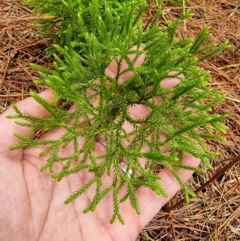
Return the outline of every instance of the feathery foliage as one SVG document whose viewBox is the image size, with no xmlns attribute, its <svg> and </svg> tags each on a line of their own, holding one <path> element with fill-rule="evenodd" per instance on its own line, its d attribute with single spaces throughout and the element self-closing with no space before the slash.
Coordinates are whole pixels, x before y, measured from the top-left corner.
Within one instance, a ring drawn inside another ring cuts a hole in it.
<svg viewBox="0 0 240 241">
<path fill-rule="evenodd" d="M 54 45 L 55 53 L 54 70 L 46 69 L 35 65 L 42 78 L 38 82 L 49 86 L 56 95 L 55 102 L 61 100 L 63 104 L 58 106 L 43 99 L 35 93 L 31 93 L 32 97 L 50 113 L 50 118 L 39 118 L 24 114 L 14 105 L 16 114 L 8 118 L 21 119 L 17 123 L 22 126 L 29 126 L 32 131 L 27 137 L 15 134 L 21 143 L 13 146 L 12 150 L 33 146 L 43 146 L 44 150 L 40 155 L 49 157 L 41 170 L 49 170 L 57 181 L 80 172 L 87 171 L 93 175 L 88 181 L 67 199 L 65 203 L 70 203 L 89 189 L 95 186 L 95 196 L 84 212 L 93 211 L 107 195 L 112 195 L 113 205 L 113 215 L 110 221 L 113 222 L 117 219 L 124 224 L 120 211 L 120 204 L 128 199 L 136 212 L 141 213 L 135 189 L 144 186 L 159 195 L 166 196 L 166 191 L 157 183 L 161 178 L 156 172 L 156 167 L 167 167 L 179 183 L 187 200 L 194 194 L 179 177 L 177 170 L 185 169 L 201 172 L 205 169 L 183 165 L 183 156 L 185 152 L 201 160 L 206 167 L 212 168 L 208 160 L 217 154 L 209 152 L 206 143 L 207 139 L 224 139 L 215 133 L 225 131 L 226 127 L 221 122 L 226 117 L 211 113 L 213 107 L 224 99 L 224 94 L 208 87 L 209 73 L 196 66 L 199 62 L 227 47 L 226 43 L 219 47 L 214 45 L 202 46 L 209 37 L 208 28 L 204 28 L 196 39 L 179 40 L 176 36 L 177 27 L 187 16 L 160 28 L 154 20 L 145 30 L 141 21 L 146 5 L 144 1 L 88 0 L 27 0 L 26 4 L 34 6 L 34 11 L 47 16 L 40 22 L 41 30 L 44 35 L 55 39 L 58 44 Z M 41 128 L 46 131 L 61 127 L 65 131 L 59 139 L 33 139 L 35 133 Z M 147 115 L 138 119 L 130 116 L 129 107 L 137 105 L 145 106 L 149 111 Z M 99 136 L 105 140 L 106 152 L 95 154 L 96 141 Z M 168 77 L 181 81 L 174 87 L 164 88 L 163 83 Z M 116 74 L 110 76 L 105 70 L 113 60 L 116 66 Z M 142 53 L 146 56 L 143 64 L 138 67 L 134 64 Z M 131 123 L 133 130 L 128 134 L 122 125 L 127 122 Z M 73 151 L 67 156 L 60 155 L 64 149 L 71 146 Z M 104 185 L 103 176 L 109 175 L 112 181 L 109 186 Z M 124 83 L 121 79 L 123 75 L 130 72 L 134 73 Z M 61 163 L 62 168 L 56 172 L 53 166 L 57 163 Z M 67 106 L 75 103 L 75 108 L 68 112 Z M 128 67 L 122 68 L 124 61 Z M 167 151 L 162 151 L 163 146 Z M 164 134 L 166 138 L 160 138 Z"/>
</svg>

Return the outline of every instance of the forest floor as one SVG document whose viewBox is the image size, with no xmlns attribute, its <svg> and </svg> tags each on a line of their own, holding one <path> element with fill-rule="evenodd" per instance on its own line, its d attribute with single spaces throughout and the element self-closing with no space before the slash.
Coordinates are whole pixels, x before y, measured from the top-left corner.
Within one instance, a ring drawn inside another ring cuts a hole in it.
<svg viewBox="0 0 240 241">
<path fill-rule="evenodd" d="M 209 147 L 213 150 L 219 152 L 219 156 L 212 161 L 214 171 L 209 171 L 205 174 L 194 174 L 189 183 L 193 190 L 197 189 L 209 180 L 212 176 L 229 163 L 230 159 L 240 155 L 240 26 L 240 0 L 204 0 L 194 1 L 186 1 L 185 6 L 168 3 L 173 1 L 165 1 L 163 18 L 159 20 L 159 24 L 164 24 L 164 21 L 178 19 L 188 8 L 194 15 L 179 27 L 178 34 L 179 38 L 195 37 L 204 25 L 208 26 L 212 35 L 210 41 L 219 44 L 229 41 L 230 48 L 211 58 L 201 63 L 201 67 L 211 73 L 210 87 L 224 91 L 227 98 L 213 110 L 216 113 L 229 115 L 225 122 L 229 129 L 225 134 L 226 142 L 209 142 Z M 240 240 L 240 161 L 198 193 L 197 197 L 169 212 L 169 208 L 181 200 L 182 192 L 177 193 L 173 199 L 160 211 L 138 237 L 138 241 L 208 240 L 221 241 L 234 241 Z M 12 104 L 28 97 L 30 90 L 41 92 L 45 87 L 35 85 L 34 81 L 38 76 L 37 72 L 31 68 L 30 63 L 36 63 L 46 67 L 51 67 L 51 60 L 47 58 L 44 49 L 51 44 L 49 40 L 38 38 L 38 28 L 32 23 L 37 17 L 32 14 L 31 10 L 16 0 L 0 0 L 0 114 Z M 148 21 L 157 9 L 155 4 L 149 2 L 149 9 L 144 21 Z"/>
</svg>

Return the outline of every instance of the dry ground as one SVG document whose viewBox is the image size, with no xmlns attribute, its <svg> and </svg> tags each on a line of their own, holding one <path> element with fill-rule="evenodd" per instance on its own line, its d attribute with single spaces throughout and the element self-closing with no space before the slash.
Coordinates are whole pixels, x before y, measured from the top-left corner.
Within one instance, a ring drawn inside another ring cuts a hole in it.
<svg viewBox="0 0 240 241">
<path fill-rule="evenodd" d="M 226 134 L 227 140 L 223 143 L 213 142 L 209 143 L 210 148 L 219 152 L 219 157 L 212 161 L 215 170 L 202 175 L 195 174 L 189 183 L 193 189 L 200 187 L 229 162 L 224 159 L 240 155 L 240 37 L 240 0 L 200 0 L 198 1 L 187 1 L 187 6 L 195 15 L 181 26 L 178 33 L 180 37 L 195 36 L 204 25 L 209 26 L 212 37 L 211 41 L 219 44 L 228 41 L 232 47 L 200 65 L 210 71 L 212 76 L 210 84 L 213 88 L 223 90 L 227 96 L 226 100 L 214 109 L 215 113 L 228 113 L 226 123 L 229 128 Z M 182 199 L 180 191 L 157 215 L 138 237 L 139 241 L 146 241 L 199 240 L 234 241 L 240 239 L 240 164 L 239 162 L 205 188 L 188 204 L 182 205 L 169 213 L 165 210 Z M 43 90 L 45 86 L 37 86 L 32 82 L 39 75 L 30 67 L 30 63 L 36 63 L 46 66 L 51 66 L 51 60 L 46 58 L 44 50 L 51 42 L 39 38 L 37 29 L 33 22 L 36 17 L 31 14 L 31 10 L 23 6 L 16 0 L 0 0 L 0 114 L 10 105 L 29 96 L 29 91 L 34 90 L 39 92 Z M 164 17 L 161 21 L 178 18 L 184 10 L 181 6 L 166 4 Z M 154 5 L 150 4 L 148 13 L 145 20 L 149 19 L 155 11 Z"/>
</svg>

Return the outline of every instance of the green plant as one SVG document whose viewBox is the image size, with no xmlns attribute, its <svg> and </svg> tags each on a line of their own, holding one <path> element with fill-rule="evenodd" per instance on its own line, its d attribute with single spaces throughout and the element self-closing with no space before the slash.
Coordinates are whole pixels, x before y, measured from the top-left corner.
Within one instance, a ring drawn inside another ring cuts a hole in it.
<svg viewBox="0 0 240 241">
<path fill-rule="evenodd" d="M 33 8 L 33 12 L 40 14 L 44 17 L 35 22 L 40 25 L 40 33 L 42 37 L 53 39 L 62 46 L 68 46 L 71 45 L 77 52 L 79 44 L 85 42 L 86 33 L 97 34 L 98 30 L 103 31 L 99 29 L 99 17 L 107 26 L 113 20 L 127 15 L 123 12 L 128 8 L 127 6 L 138 2 L 139 7 L 145 5 L 145 1 L 127 0 L 78 0 L 75 1 L 71 0 L 38 0 L 40 1 L 32 0 L 27 0 L 23 3 Z"/>
<path fill-rule="evenodd" d="M 145 5 L 144 1 L 105 1 L 101 0 L 85 1 L 76 0 L 62 1 L 49 0 L 45 1 L 28 0 L 27 3 L 36 4 L 36 12 L 50 13 L 51 17 L 42 22 L 42 30 L 46 32 L 46 26 L 55 27 L 59 44 L 54 46 L 56 51 L 54 55 L 55 59 L 53 70 L 47 69 L 34 65 L 43 78 L 36 82 L 48 85 L 56 95 L 55 102 L 47 102 L 35 93 L 31 93 L 32 97 L 50 113 L 51 117 L 44 119 L 22 113 L 15 104 L 16 114 L 8 118 L 20 119 L 17 124 L 31 128 L 32 132 L 29 136 L 25 137 L 15 134 L 21 143 L 11 148 L 12 150 L 34 146 L 45 146 L 45 150 L 40 155 L 49 157 L 41 171 L 49 170 L 57 181 L 61 181 L 64 177 L 88 170 L 94 176 L 67 199 L 66 203 L 72 202 L 92 185 L 96 186 L 95 196 L 90 204 L 86 207 L 85 212 L 94 211 L 98 203 L 107 195 L 112 194 L 114 210 L 111 223 L 117 219 L 123 223 L 124 221 L 119 210 L 121 203 L 129 199 L 136 212 L 140 213 L 136 192 L 137 187 L 146 186 L 159 195 L 167 196 L 163 188 L 157 183 L 160 178 L 156 173 L 156 166 L 167 167 L 179 183 L 187 200 L 194 194 L 178 176 L 176 169 L 187 169 L 201 172 L 205 170 L 184 165 L 182 160 L 184 151 L 200 159 L 206 167 L 210 168 L 209 159 L 217 154 L 207 150 L 206 139 L 224 139 L 214 133 L 225 131 L 226 127 L 220 122 L 226 117 L 211 113 L 213 107 L 224 98 L 224 94 L 208 87 L 209 73 L 196 66 L 199 62 L 227 47 L 226 43 L 219 47 L 212 45 L 202 45 L 209 36 L 206 26 L 195 40 L 191 39 L 180 40 L 175 37 L 178 26 L 187 16 L 160 28 L 156 23 L 160 13 L 155 16 L 144 32 L 141 18 L 144 13 Z M 60 127 L 66 131 L 58 140 L 34 139 L 35 132 L 41 129 L 48 131 Z M 128 108 L 135 105 L 141 105 L 149 109 L 149 114 L 139 119 L 132 118 L 129 114 Z M 77 4 L 78 10 L 69 22 L 68 18 L 62 18 L 60 26 L 52 26 L 56 24 L 55 15 L 59 18 L 58 10 L 71 11 Z M 106 142 L 106 152 L 101 154 L 94 154 L 95 142 L 100 135 Z M 170 77 L 181 80 L 177 86 L 170 88 L 162 88 L 163 81 Z M 106 74 L 105 70 L 113 60 L 117 68 L 117 73 L 113 75 Z M 111 184 L 103 189 L 102 184 L 102 177 L 107 174 L 112 176 Z M 62 157 L 58 153 L 71 145 L 73 150 L 71 155 Z M 128 134 L 122 127 L 125 121 L 130 122 L 134 129 Z M 143 53 L 146 57 L 144 62 L 140 67 L 133 64 Z M 134 74 L 124 82 L 120 81 L 121 76 L 130 71 Z M 54 168 L 55 163 L 61 163 L 62 168 L 55 173 Z M 69 112 L 67 107 L 74 103 L 76 107 Z M 127 191 L 122 197 L 119 193 L 127 186 Z M 84 139 L 83 146 L 78 144 L 79 137 Z M 130 146 L 126 148 L 124 142 L 129 142 L 133 139 Z M 121 161 L 125 162 L 125 172 L 121 167 Z M 146 160 L 145 165 L 140 164 L 142 157 Z M 164 140 L 159 139 L 162 134 L 167 135 Z M 169 150 L 163 153 L 161 147 L 165 147 Z M 63 104 L 59 106 L 54 105 L 60 100 Z M 124 62 L 128 65 L 125 69 L 121 67 Z M 59 5 L 53 8 L 52 3 Z M 157 103 L 160 98 L 162 103 Z"/>
</svg>

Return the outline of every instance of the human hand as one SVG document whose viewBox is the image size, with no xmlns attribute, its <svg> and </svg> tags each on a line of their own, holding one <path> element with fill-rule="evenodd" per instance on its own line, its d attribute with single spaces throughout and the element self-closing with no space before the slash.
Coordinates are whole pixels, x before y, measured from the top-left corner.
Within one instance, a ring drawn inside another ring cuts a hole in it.
<svg viewBox="0 0 240 241">
<path fill-rule="evenodd" d="M 83 214 L 83 210 L 89 203 L 93 194 L 91 188 L 73 202 L 67 205 L 64 204 L 65 199 L 85 183 L 87 177 L 86 173 L 82 172 L 64 179 L 58 183 L 50 177 L 49 172 L 39 172 L 39 170 L 45 163 L 46 158 L 38 156 L 43 147 L 34 147 L 13 151 L 8 150 L 11 146 L 18 144 L 18 140 L 14 137 L 13 133 L 18 133 L 24 136 L 29 133 L 29 129 L 16 125 L 13 120 L 6 119 L 6 116 L 14 114 L 13 108 L 10 108 L 0 116 L 0 226 L 0 240 L 8 240 L 51 241 L 72 240 L 89 241 L 93 240 L 112 241 L 134 241 L 139 233 L 157 213 L 165 203 L 167 203 L 180 188 L 178 183 L 167 169 L 163 169 L 159 174 L 162 178 L 160 184 L 165 190 L 169 197 L 164 198 L 155 194 L 151 190 L 141 187 L 137 190 L 141 213 L 139 216 L 128 202 L 122 203 L 120 211 L 125 221 L 125 226 L 116 222 L 112 224 L 109 223 L 112 213 L 112 199 L 111 195 L 106 196 L 104 200 L 99 204 L 94 212 Z M 32 98 L 28 98 L 16 104 L 22 112 L 40 117 L 48 117 L 48 113 Z M 195 167 L 199 165 L 199 160 L 185 153 L 184 156 L 184 164 Z M 45 134 L 44 138 L 56 138 L 61 135 L 63 130 L 57 129 Z M 39 95 L 49 101 L 55 97 L 51 90 L 46 90 Z M 187 181 L 192 175 L 191 171 L 182 170 L 179 174 L 183 181 Z M 165 87 L 171 87 L 177 84 L 176 79 L 168 79 L 164 81 Z M 106 74 L 113 75 L 116 71 L 116 66 L 113 62 L 106 71 Z M 139 112 L 145 112 L 138 107 L 134 107 L 130 110 L 132 116 L 138 116 Z M 96 152 L 101 153 L 104 148 L 100 143 L 96 143 Z M 142 54 L 138 59 L 135 64 L 140 64 L 145 60 Z M 126 73 L 123 77 L 123 81 L 129 77 L 132 73 Z M 126 124 L 126 131 L 131 127 Z"/>
</svg>

